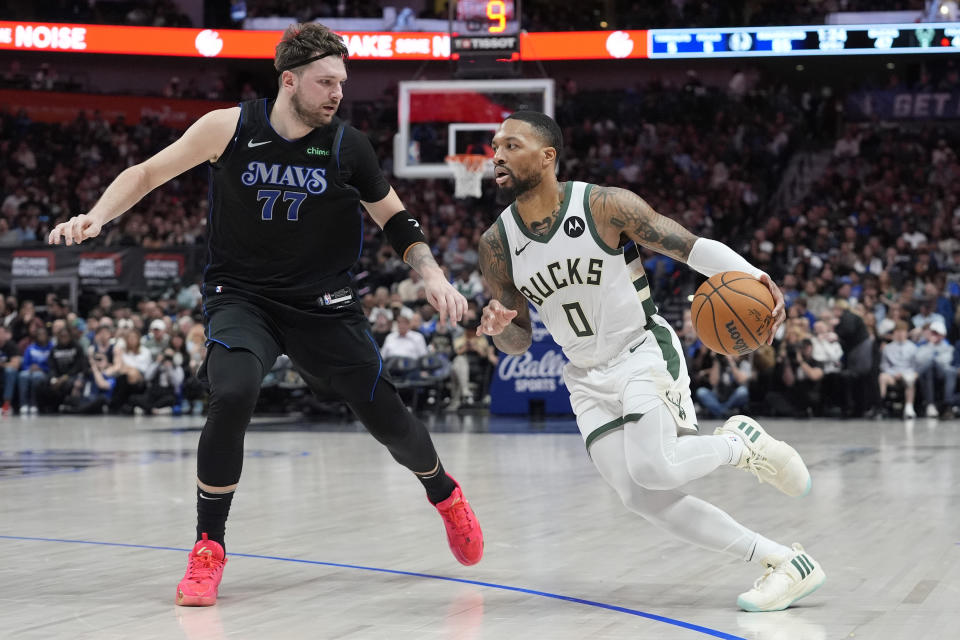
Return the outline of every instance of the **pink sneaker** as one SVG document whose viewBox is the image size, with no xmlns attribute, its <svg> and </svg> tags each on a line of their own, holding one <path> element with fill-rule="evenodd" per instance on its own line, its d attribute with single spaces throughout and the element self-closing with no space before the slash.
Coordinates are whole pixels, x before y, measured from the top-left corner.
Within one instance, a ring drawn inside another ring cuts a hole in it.
<svg viewBox="0 0 960 640">
<path fill-rule="evenodd" d="M 209 540 L 206 533 L 202 533 L 202 540 L 196 542 L 188 557 L 188 565 L 186 573 L 177 588 L 176 604 L 182 606 L 210 606 L 216 603 L 219 586 L 226 561 L 224 549 L 219 543 Z"/>
<path fill-rule="evenodd" d="M 463 496 L 459 483 L 448 475 L 457 486 L 447 499 L 435 505 L 444 522 L 450 548 L 454 556 L 461 564 L 469 566 L 477 563 L 482 559 L 484 545 L 482 531 L 475 514 L 467 501 Z"/>
</svg>

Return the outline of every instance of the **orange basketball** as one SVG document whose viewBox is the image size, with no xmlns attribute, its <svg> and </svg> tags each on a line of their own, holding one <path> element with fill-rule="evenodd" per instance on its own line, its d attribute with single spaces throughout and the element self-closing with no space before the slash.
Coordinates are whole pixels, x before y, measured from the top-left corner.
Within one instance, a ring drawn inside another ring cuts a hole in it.
<svg viewBox="0 0 960 640">
<path fill-rule="evenodd" d="M 742 355 L 751 353 L 768 340 L 773 324 L 772 312 L 775 305 L 772 295 L 766 285 L 758 279 L 746 273 L 735 271 L 727 271 L 712 276 L 698 288 L 691 306 L 691 315 L 693 324 L 701 341 L 712 351 L 730 355 Z"/>
</svg>

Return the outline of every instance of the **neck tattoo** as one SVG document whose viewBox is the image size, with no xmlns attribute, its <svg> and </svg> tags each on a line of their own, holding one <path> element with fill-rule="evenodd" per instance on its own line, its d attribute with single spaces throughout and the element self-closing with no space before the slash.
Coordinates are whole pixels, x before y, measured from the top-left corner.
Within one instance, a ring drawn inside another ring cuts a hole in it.
<svg viewBox="0 0 960 640">
<path fill-rule="evenodd" d="M 564 193 L 562 185 L 559 185 L 558 202 L 552 213 L 541 220 L 534 221 L 529 224 L 530 230 L 533 234 L 542 236 L 547 234 L 552 228 L 563 205 L 564 199 Z"/>
</svg>

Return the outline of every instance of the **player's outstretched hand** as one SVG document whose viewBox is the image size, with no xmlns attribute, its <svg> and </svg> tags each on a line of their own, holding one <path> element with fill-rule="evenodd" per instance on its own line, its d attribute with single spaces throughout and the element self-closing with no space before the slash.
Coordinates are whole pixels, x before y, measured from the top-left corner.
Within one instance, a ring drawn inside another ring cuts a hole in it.
<svg viewBox="0 0 960 640">
<path fill-rule="evenodd" d="M 424 279 L 426 297 L 428 301 L 438 312 L 438 326 L 443 326 L 449 316 L 450 322 L 459 322 L 467 311 L 467 299 L 441 276 L 430 280 Z"/>
<path fill-rule="evenodd" d="M 494 336 L 500 334 L 511 322 L 517 315 L 517 311 L 512 309 L 507 308 L 497 300 L 493 299 L 483 309 L 480 323 L 477 329 L 477 335 L 484 335 Z"/>
<path fill-rule="evenodd" d="M 68 220 L 57 225 L 50 232 L 48 238 L 48 243 L 53 245 L 60 244 L 61 238 L 66 245 L 78 244 L 87 239 L 95 237 L 100 233 L 102 225 L 97 218 L 88 214 L 82 214 L 73 217 Z"/>
<path fill-rule="evenodd" d="M 772 313 L 774 320 L 768 339 L 767 344 L 772 344 L 777 331 L 786 318 L 785 303 L 783 295 L 780 289 L 765 272 L 760 278 L 763 283 L 767 285 L 774 299 L 775 305 Z"/>
</svg>

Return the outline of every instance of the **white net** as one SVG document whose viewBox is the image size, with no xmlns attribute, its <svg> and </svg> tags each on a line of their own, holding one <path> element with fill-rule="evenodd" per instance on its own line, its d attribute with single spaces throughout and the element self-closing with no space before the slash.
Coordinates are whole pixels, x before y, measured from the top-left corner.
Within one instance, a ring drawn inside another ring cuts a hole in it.
<svg viewBox="0 0 960 640">
<path fill-rule="evenodd" d="M 459 198 L 475 197 L 479 199 L 482 195 L 482 181 L 485 165 L 490 159 L 483 155 L 463 154 L 446 157 L 445 161 L 454 173 L 454 197 Z"/>
</svg>

